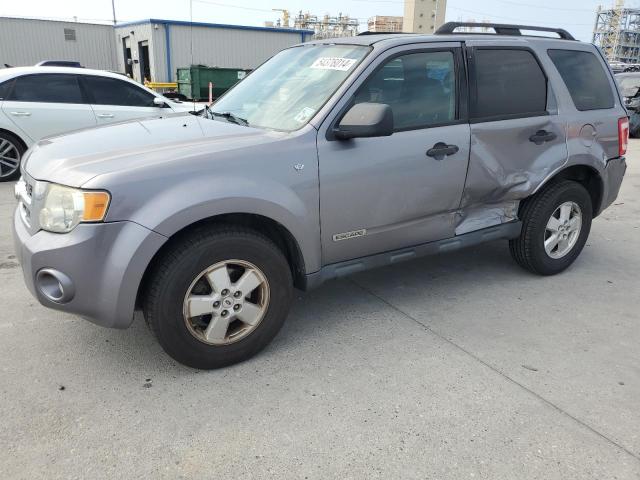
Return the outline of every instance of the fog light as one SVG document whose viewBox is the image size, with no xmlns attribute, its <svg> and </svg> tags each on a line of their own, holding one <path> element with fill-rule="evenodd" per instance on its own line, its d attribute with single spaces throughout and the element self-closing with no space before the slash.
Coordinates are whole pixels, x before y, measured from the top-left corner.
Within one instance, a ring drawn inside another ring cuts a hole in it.
<svg viewBox="0 0 640 480">
<path fill-rule="evenodd" d="M 38 271 L 36 278 L 36 287 L 44 297 L 53 302 L 61 304 L 66 303 L 72 300 L 75 294 L 75 288 L 71 279 L 63 273 L 51 268 L 46 268 Z"/>
</svg>

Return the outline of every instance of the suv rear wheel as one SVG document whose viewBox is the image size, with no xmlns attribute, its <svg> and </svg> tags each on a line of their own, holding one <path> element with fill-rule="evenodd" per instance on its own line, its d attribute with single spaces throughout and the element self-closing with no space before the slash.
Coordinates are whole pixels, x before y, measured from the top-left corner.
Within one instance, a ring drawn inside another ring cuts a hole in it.
<svg viewBox="0 0 640 480">
<path fill-rule="evenodd" d="M 147 322 L 167 353 L 179 362 L 195 368 L 212 369 L 240 362 L 254 355 L 268 344 L 280 329 L 287 315 L 292 297 L 292 276 L 286 258 L 276 245 L 267 238 L 252 230 L 228 226 L 220 226 L 195 231 L 173 244 L 153 269 L 144 300 L 144 311 Z"/>
<path fill-rule="evenodd" d="M 590 195 L 582 185 L 573 181 L 561 181 L 561 182 L 550 185 L 526 201 L 521 211 L 523 227 L 520 237 L 509 242 L 511 255 L 520 266 L 534 273 L 542 275 L 551 275 L 561 272 L 570 266 L 581 252 L 589 235 L 592 218 L 592 204 Z"/>
<path fill-rule="evenodd" d="M 21 141 L 13 135 L 7 132 L 0 132 L 0 182 L 15 180 L 20 176 L 20 164 L 22 156 L 26 150 Z"/>
</svg>

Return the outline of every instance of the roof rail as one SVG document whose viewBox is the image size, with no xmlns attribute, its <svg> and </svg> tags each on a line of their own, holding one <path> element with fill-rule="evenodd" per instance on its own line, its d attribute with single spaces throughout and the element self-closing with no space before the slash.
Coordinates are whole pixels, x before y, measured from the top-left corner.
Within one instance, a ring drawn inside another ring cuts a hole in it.
<svg viewBox="0 0 640 480">
<path fill-rule="evenodd" d="M 456 29 L 460 27 L 471 27 L 490 28 L 494 30 L 496 35 L 512 35 L 519 36 L 523 35 L 521 30 L 535 31 L 556 33 L 560 39 L 569 40 L 576 40 L 570 33 L 563 29 L 521 25 L 485 23 L 464 22 L 448 22 L 439 27 L 435 33 L 436 35 L 453 34 Z"/>
<path fill-rule="evenodd" d="M 357 36 L 379 35 L 402 34 L 407 34 L 407 32 L 395 31 L 382 31 L 378 32 L 374 31 L 365 31 L 357 34 Z"/>
</svg>

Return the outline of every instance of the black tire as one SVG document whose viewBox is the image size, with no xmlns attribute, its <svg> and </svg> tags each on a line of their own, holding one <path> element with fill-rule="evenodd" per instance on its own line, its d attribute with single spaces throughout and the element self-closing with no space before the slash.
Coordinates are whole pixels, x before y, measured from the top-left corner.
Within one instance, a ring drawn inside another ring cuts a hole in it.
<svg viewBox="0 0 640 480">
<path fill-rule="evenodd" d="M 591 197 L 585 188 L 579 183 L 572 181 L 560 181 L 544 188 L 534 196 L 526 200 L 520 209 L 520 215 L 523 225 L 521 236 L 509 242 L 510 252 L 515 261 L 523 268 L 533 273 L 541 275 L 552 275 L 562 272 L 572 264 L 582 251 L 590 231 L 593 211 Z M 580 207 L 582 219 L 582 225 L 577 241 L 564 257 L 558 258 L 553 258 L 547 254 L 544 246 L 546 225 L 551 216 L 563 202 L 574 202 Z"/>
<path fill-rule="evenodd" d="M 0 164 L 0 182 L 4 182 L 17 180 L 20 176 L 20 162 L 26 150 L 26 148 L 20 139 L 11 133 L 0 131 L 0 146 L 5 142 L 9 142 L 14 147 L 18 154 L 17 162 L 17 166 L 12 172 L 5 163 Z"/>
<path fill-rule="evenodd" d="M 192 231 L 173 242 L 160 259 L 152 268 L 143 301 L 145 319 L 165 351 L 178 362 L 194 368 L 213 369 L 237 363 L 252 357 L 270 343 L 282 326 L 287 316 L 292 299 L 293 286 L 291 271 L 283 252 L 268 238 L 252 230 L 233 226 L 215 226 Z M 246 337 L 227 345 L 210 345 L 195 337 L 188 328 L 183 313 L 183 302 L 191 284 L 203 270 L 217 263 L 233 259 L 249 262 L 260 269 L 269 284 L 269 301 L 266 312 L 257 326 Z"/>
</svg>

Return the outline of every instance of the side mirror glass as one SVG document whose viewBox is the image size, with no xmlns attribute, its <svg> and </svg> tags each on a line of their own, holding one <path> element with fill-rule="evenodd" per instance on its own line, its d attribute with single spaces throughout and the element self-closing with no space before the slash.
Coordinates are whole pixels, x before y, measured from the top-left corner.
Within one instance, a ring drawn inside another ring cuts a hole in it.
<svg viewBox="0 0 640 480">
<path fill-rule="evenodd" d="M 363 138 L 389 136 L 393 134 L 394 126 L 393 115 L 391 107 L 387 104 L 375 103 L 360 103 L 352 106 L 347 112 L 334 130 L 334 135 L 339 139 Z"/>
</svg>

